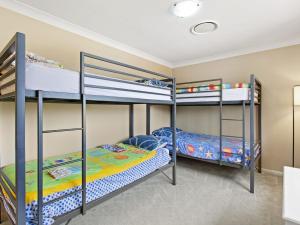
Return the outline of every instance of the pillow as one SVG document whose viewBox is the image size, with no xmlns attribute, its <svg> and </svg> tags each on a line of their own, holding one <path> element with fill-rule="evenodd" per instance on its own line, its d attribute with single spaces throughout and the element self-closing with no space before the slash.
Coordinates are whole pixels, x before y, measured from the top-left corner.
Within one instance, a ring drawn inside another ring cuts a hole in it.
<svg viewBox="0 0 300 225">
<path fill-rule="evenodd" d="M 172 137 L 173 132 L 173 128 L 169 127 L 164 127 L 159 129 L 158 129 L 152 132 L 152 135 L 162 137 L 160 136 L 167 137 Z M 176 128 L 176 134 L 181 132 L 184 131 L 178 128 Z"/>
<path fill-rule="evenodd" d="M 136 82 L 142 83 L 149 86 L 164 87 L 169 87 L 169 84 L 163 81 L 155 79 L 152 79 L 148 80 L 137 80 Z"/>
<path fill-rule="evenodd" d="M 152 136 L 154 135 L 137 135 L 139 136 L 132 137 L 122 142 L 125 144 L 136 146 L 136 147 L 148 150 L 156 150 L 156 149 L 165 147 L 167 144 L 166 140 L 161 139 L 163 138 Z"/>
</svg>

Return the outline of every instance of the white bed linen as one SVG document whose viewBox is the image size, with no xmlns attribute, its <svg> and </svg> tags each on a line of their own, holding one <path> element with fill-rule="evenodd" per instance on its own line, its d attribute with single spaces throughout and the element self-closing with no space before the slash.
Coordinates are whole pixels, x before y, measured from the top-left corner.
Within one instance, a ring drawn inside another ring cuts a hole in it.
<svg viewBox="0 0 300 225">
<path fill-rule="evenodd" d="M 48 67 L 43 65 L 32 63 L 26 63 L 26 75 L 25 86 L 27 90 L 38 90 L 55 92 L 76 93 L 80 93 L 80 77 L 79 72 L 58 68 Z M 163 100 L 171 100 L 170 96 L 159 95 L 164 94 L 171 95 L 171 89 L 162 89 L 149 86 L 145 86 L 136 84 L 134 82 L 130 83 L 125 83 L 117 82 L 121 80 L 114 77 L 114 81 L 103 80 L 94 78 L 86 77 L 85 80 L 85 84 L 96 85 L 108 87 L 121 88 L 140 91 L 150 92 L 152 93 L 142 93 L 126 91 L 104 89 L 87 87 L 85 90 L 85 94 L 96 95 L 117 97 L 132 98 L 146 99 Z M 15 84 L 1 90 L 2 95 L 15 91 Z M 1 81 L 0 86 L 16 78 L 14 73 L 12 75 Z"/>
<path fill-rule="evenodd" d="M 177 102 L 179 103 L 184 102 L 216 102 L 220 101 L 219 92 L 206 92 L 202 93 L 191 93 L 177 94 L 176 101 Z M 222 100 L 225 101 L 235 101 L 250 100 L 250 89 L 248 88 L 235 88 L 233 89 L 223 89 L 223 93 Z M 215 97 L 211 97 L 212 96 L 217 96 Z M 193 97 L 194 98 L 189 98 L 189 97 Z M 206 97 L 206 96 L 210 96 L 210 97 Z"/>
</svg>

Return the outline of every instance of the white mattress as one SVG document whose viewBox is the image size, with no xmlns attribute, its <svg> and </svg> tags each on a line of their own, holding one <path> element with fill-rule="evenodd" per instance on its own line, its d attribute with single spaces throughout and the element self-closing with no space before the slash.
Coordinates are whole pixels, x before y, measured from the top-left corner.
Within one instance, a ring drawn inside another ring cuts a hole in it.
<svg viewBox="0 0 300 225">
<path fill-rule="evenodd" d="M 220 101 L 220 93 L 218 92 L 204 92 L 202 93 L 191 93 L 177 94 L 176 101 L 177 102 L 179 103 L 184 102 L 216 102 Z M 248 88 L 235 88 L 233 89 L 223 89 L 223 93 L 222 100 L 225 101 L 237 101 L 250 100 L 250 89 Z M 210 96 L 208 97 L 205 96 Z"/>
<path fill-rule="evenodd" d="M 38 90 L 55 92 L 76 93 L 80 93 L 80 76 L 79 72 L 58 68 L 49 67 L 42 65 L 34 63 L 26 63 L 26 75 L 25 86 L 27 90 Z M 104 80 L 95 78 L 85 77 L 85 84 L 102 86 L 133 90 L 149 92 L 152 93 L 142 93 L 118 90 L 113 90 L 97 88 L 85 87 L 85 93 L 89 95 L 108 96 L 114 97 L 133 98 L 157 100 L 171 100 L 171 89 L 164 89 L 148 86 L 139 85 L 133 82 L 127 83 L 121 83 L 119 79 L 113 77 L 114 81 Z M 3 95 L 15 91 L 15 84 L 1 90 L 1 95 Z M 16 78 L 14 73 L 12 75 L 8 77 L 0 82 L 0 86 Z M 161 94 L 166 94 L 170 96 L 158 95 Z"/>
</svg>

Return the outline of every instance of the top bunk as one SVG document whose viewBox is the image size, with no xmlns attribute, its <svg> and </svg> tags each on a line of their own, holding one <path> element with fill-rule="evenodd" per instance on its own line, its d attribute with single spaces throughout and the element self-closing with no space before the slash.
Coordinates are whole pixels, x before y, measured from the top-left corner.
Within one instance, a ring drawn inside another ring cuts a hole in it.
<svg viewBox="0 0 300 225">
<path fill-rule="evenodd" d="M 32 53 L 28 54 L 25 48 L 25 35 L 21 33 L 17 33 L 0 53 L 0 101 L 10 101 L 17 99 L 17 95 L 24 96 L 27 101 L 34 101 L 38 95 L 38 91 L 42 91 L 44 99 L 57 102 L 80 101 L 84 95 L 87 101 L 91 103 L 134 104 L 162 104 L 171 105 L 175 103 L 176 89 L 174 78 L 155 72 L 113 60 L 83 52 L 80 53 L 80 72 L 65 69 L 60 65 L 54 61 L 45 59 Z"/>
<path fill-rule="evenodd" d="M 189 106 L 200 105 L 206 106 L 215 105 L 230 105 L 253 104 L 257 105 L 261 104 L 262 94 L 262 86 L 260 81 L 253 75 L 250 75 L 250 83 L 236 83 L 234 86 L 228 83 L 224 83 L 222 78 L 189 82 L 177 83 L 176 96 L 176 101 L 177 105 Z"/>
</svg>

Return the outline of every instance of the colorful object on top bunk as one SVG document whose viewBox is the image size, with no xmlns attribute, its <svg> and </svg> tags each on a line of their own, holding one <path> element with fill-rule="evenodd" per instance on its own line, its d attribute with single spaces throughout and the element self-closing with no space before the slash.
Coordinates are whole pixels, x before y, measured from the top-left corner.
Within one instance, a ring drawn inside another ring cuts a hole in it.
<svg viewBox="0 0 300 225">
<path fill-rule="evenodd" d="M 177 134 L 176 142 L 177 146 L 177 151 L 184 155 L 185 155 L 197 158 L 211 160 L 216 161 L 220 159 L 220 137 L 212 135 L 204 134 L 198 134 L 183 131 Z M 241 164 L 244 158 L 243 153 L 243 141 L 239 138 L 235 138 L 223 137 L 222 142 L 223 147 L 222 154 L 222 161 L 224 162 L 236 164 Z M 244 166 L 249 167 L 250 165 L 250 145 L 246 142 Z M 172 151 L 172 141 L 169 137 L 169 144 L 165 147 Z M 257 151 L 254 156 L 256 156 L 260 153 Z"/>
<path fill-rule="evenodd" d="M 236 83 L 234 86 L 234 88 L 250 88 L 250 84 L 248 83 L 244 83 L 240 82 L 242 83 Z"/>
<path fill-rule="evenodd" d="M 136 147 L 123 144 L 117 144 L 121 148 L 125 150 L 121 152 L 114 152 L 108 149 L 100 148 L 89 149 L 87 152 L 87 183 L 128 170 L 128 169 L 154 157 L 156 153 L 155 151 L 148 151 L 136 148 Z M 53 174 L 57 168 L 51 170 L 46 170 L 43 172 L 44 178 L 43 194 L 46 196 L 58 192 L 64 191 L 81 185 L 81 162 L 77 162 L 66 165 L 58 168 L 64 168 L 65 172 L 68 170 L 67 174 L 60 179 L 55 179 L 49 174 Z M 28 203 L 37 199 L 37 160 L 26 162 L 26 202 Z M 77 159 L 81 158 L 81 152 L 77 152 L 66 154 L 61 156 L 51 157 L 45 160 L 44 161 L 44 167 L 53 166 Z M 15 181 L 15 165 L 10 165 L 3 168 L 3 171 L 12 182 L 14 185 Z"/>
<path fill-rule="evenodd" d="M 220 85 L 213 84 L 209 84 L 207 85 L 202 85 L 195 87 L 177 88 L 176 91 L 177 94 L 188 93 L 197 93 L 205 91 L 215 91 L 220 90 Z M 222 85 L 223 89 L 228 89 L 232 88 L 231 84 L 227 83 L 223 83 Z"/>
<path fill-rule="evenodd" d="M 164 127 L 159 129 L 158 129 L 152 132 L 153 135 L 157 137 L 172 137 L 173 132 L 173 128 L 169 127 Z M 182 132 L 182 130 L 178 128 L 176 128 L 176 134 L 180 132 Z"/>
<path fill-rule="evenodd" d="M 35 53 L 29 52 L 27 52 L 26 55 L 26 62 L 33 63 L 38 63 L 43 65 L 52 67 L 63 68 L 63 65 L 56 61 L 48 59 Z"/>
<path fill-rule="evenodd" d="M 124 144 L 136 146 L 136 147 L 148 150 L 154 150 L 156 149 L 165 147 L 167 144 L 168 140 L 164 140 L 166 139 L 162 137 L 157 137 L 153 135 L 138 135 L 125 140 L 126 141 L 123 141 Z"/>
<path fill-rule="evenodd" d="M 39 64 L 50 67 L 59 68 L 63 68 L 63 65 L 53 60 L 51 60 L 37 54 L 29 52 L 28 51 L 25 55 L 25 62 L 28 63 L 34 63 Z M 0 74 L 4 74 L 11 70 L 15 65 L 15 61 L 13 61 L 10 66 L 7 67 L 7 68 L 0 71 Z M 12 55 L 6 59 L 3 64 L 4 64 L 10 60 L 15 55 Z"/>
</svg>

